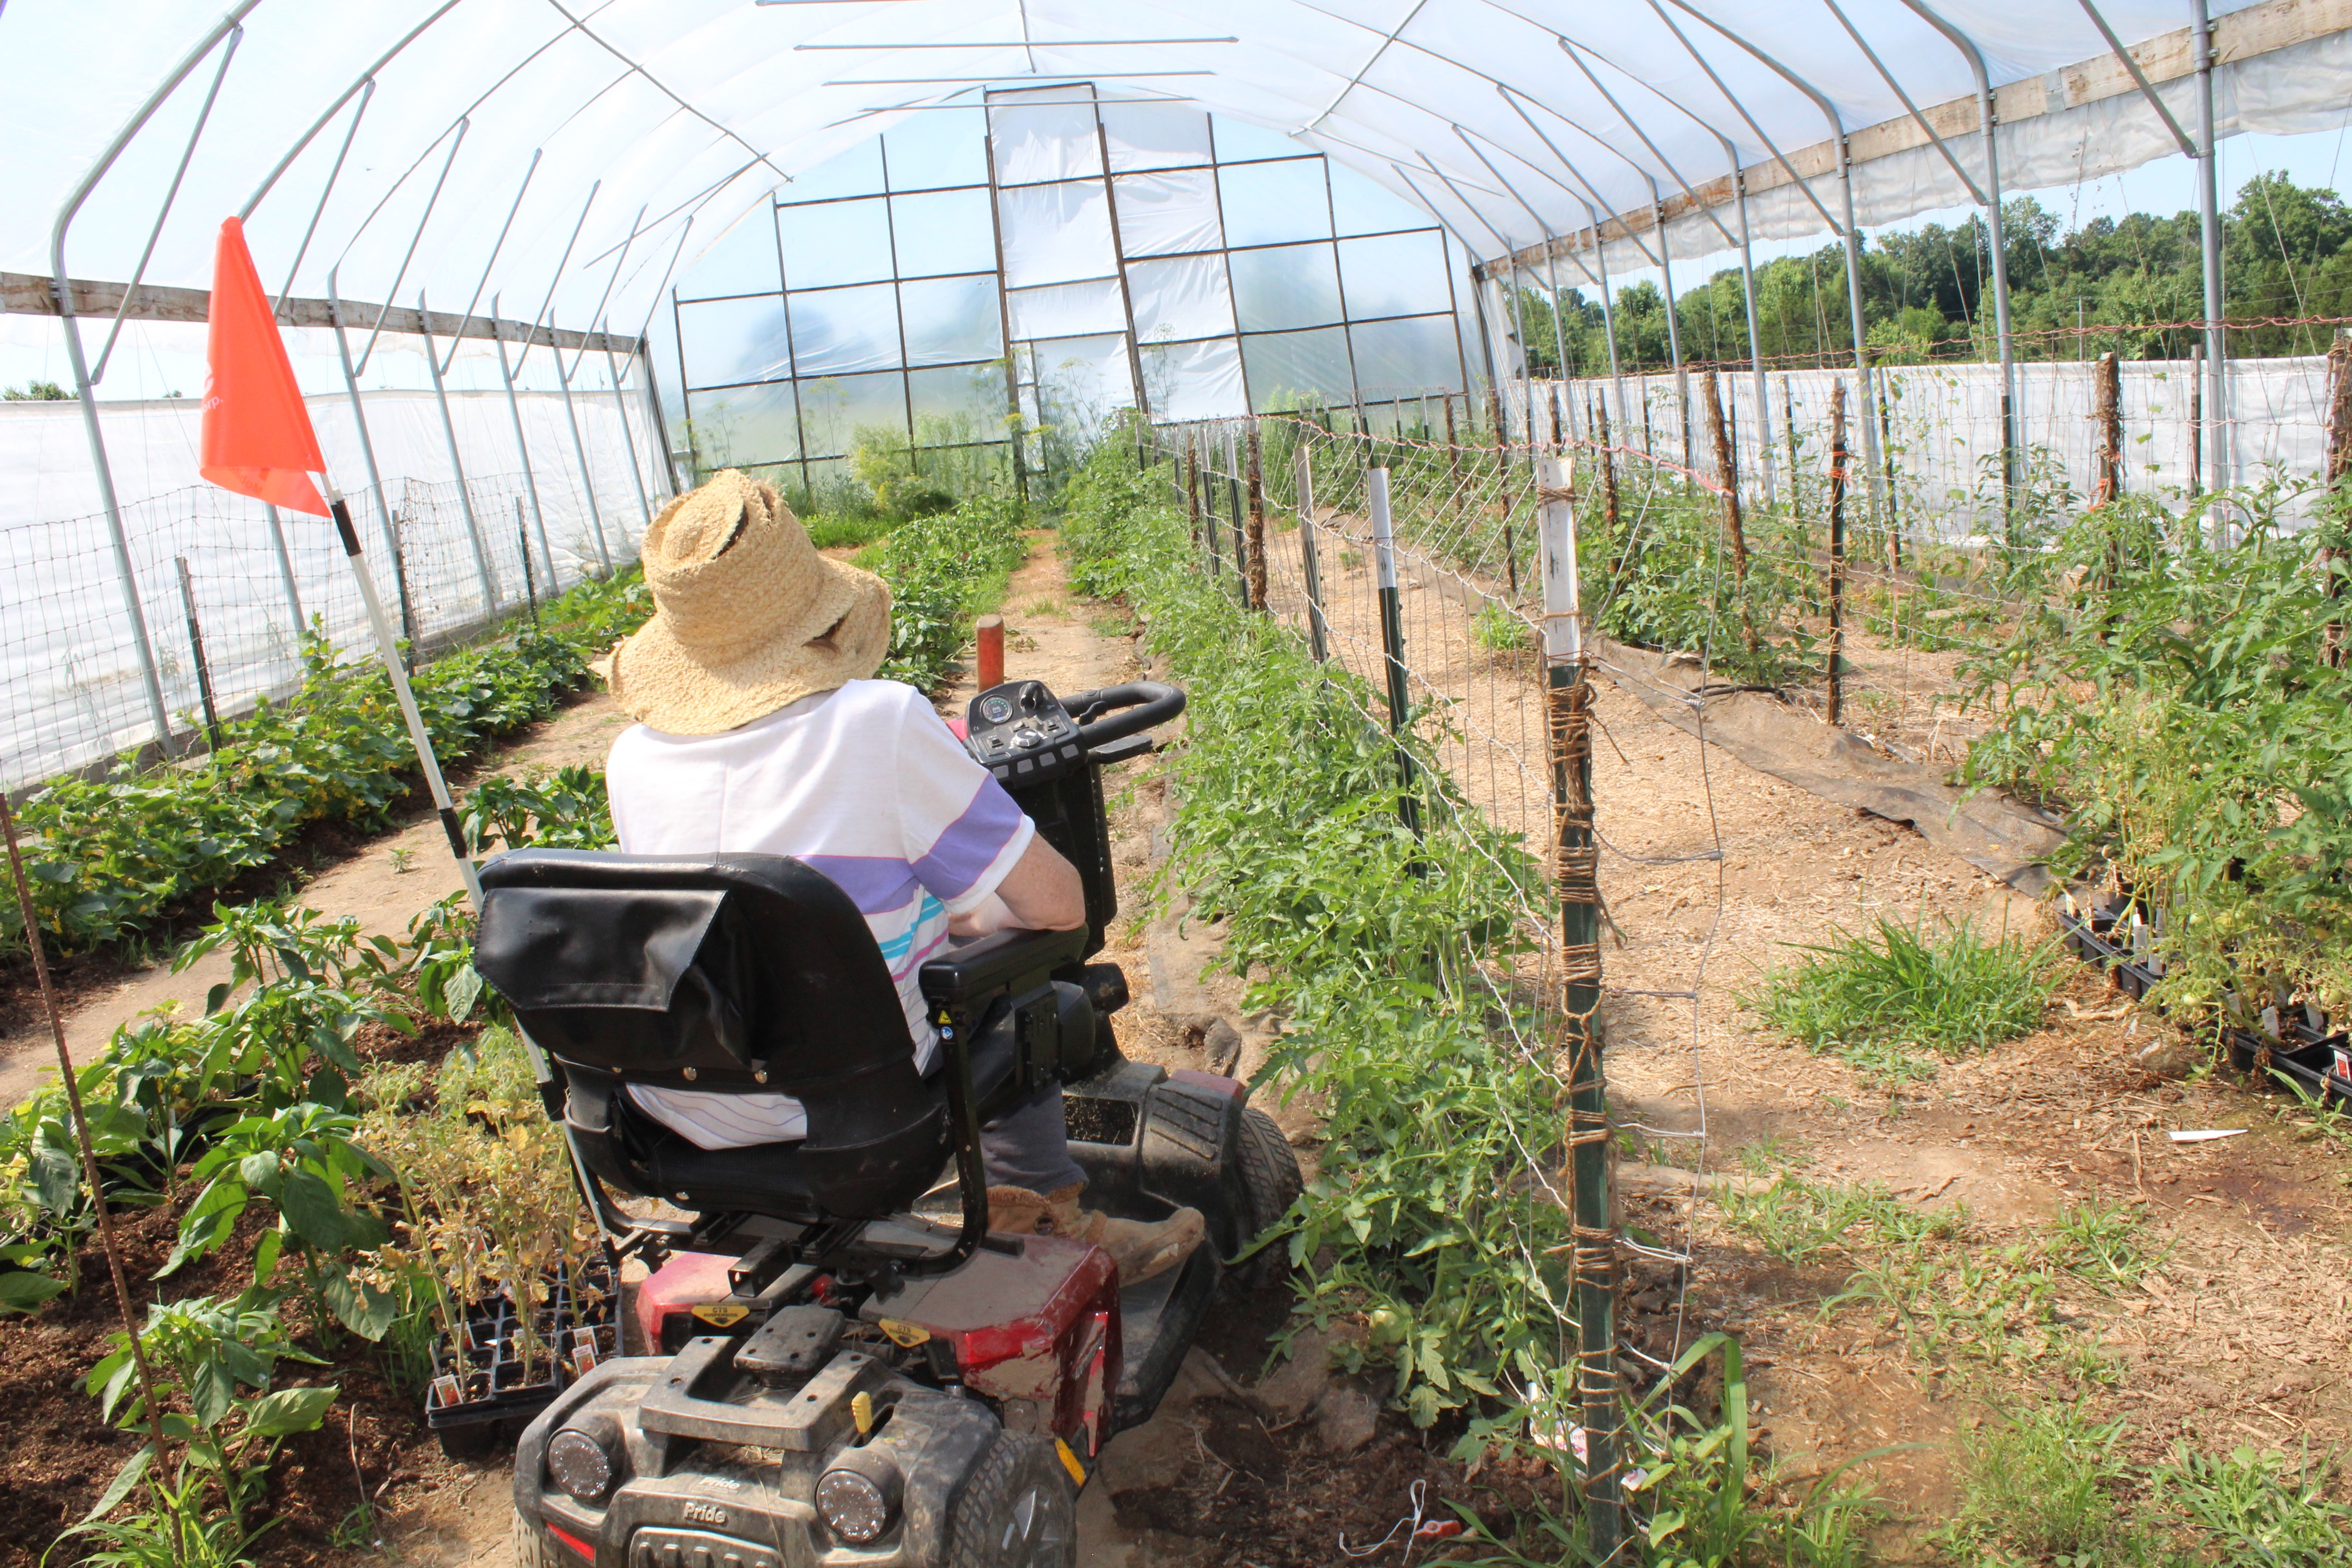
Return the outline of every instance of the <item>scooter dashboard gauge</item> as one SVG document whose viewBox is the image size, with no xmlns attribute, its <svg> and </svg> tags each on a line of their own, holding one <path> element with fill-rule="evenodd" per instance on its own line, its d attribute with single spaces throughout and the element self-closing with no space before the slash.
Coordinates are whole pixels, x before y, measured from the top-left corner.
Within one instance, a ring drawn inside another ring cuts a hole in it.
<svg viewBox="0 0 2352 1568">
<path fill-rule="evenodd" d="M 1013 789 L 1059 777 L 1083 764 L 1087 753 L 1076 724 L 1058 699 L 1042 681 L 1025 680 L 1007 683 L 979 694 L 967 711 L 968 749 L 971 756 L 1008 787 Z"/>
</svg>

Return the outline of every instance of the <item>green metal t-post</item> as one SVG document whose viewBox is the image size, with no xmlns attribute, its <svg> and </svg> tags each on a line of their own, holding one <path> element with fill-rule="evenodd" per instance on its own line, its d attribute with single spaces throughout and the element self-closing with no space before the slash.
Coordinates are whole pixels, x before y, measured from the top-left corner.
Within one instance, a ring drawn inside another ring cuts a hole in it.
<svg viewBox="0 0 2352 1568">
<path fill-rule="evenodd" d="M 1417 798 L 1415 766 L 1401 738 L 1410 723 L 1410 699 L 1394 556 L 1389 468 L 1373 466 L 1367 473 L 1391 733 L 1399 738 L 1396 752 L 1401 781 L 1400 817 L 1407 828 L 1418 837 L 1423 834 Z"/>
<path fill-rule="evenodd" d="M 1575 1305 L 1579 1326 L 1578 1394 L 1587 1447 L 1583 1498 L 1588 1548 L 1595 1563 L 1613 1563 L 1623 1542 L 1622 1455 L 1615 1357 L 1616 1237 L 1610 1167 L 1612 1146 L 1599 1014 L 1601 982 L 1597 865 L 1591 773 L 1591 688 L 1581 631 L 1570 468 L 1556 457 L 1538 464 L 1549 746 L 1555 799 L 1554 877 L 1562 919 L 1563 1043 L 1570 1055 L 1569 1140 L 1570 1162 Z"/>
</svg>

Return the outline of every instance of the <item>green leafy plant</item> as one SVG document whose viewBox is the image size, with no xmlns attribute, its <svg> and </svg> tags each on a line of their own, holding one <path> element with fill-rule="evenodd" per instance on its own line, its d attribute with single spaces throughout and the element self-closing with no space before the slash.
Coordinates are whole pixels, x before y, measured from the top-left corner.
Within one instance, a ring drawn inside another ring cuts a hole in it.
<svg viewBox="0 0 2352 1568">
<path fill-rule="evenodd" d="M 1185 518 L 1164 501 L 1165 473 L 1137 472 L 1131 445 L 1108 439 L 1065 486 L 1061 536 L 1074 589 L 1093 597 L 1122 597 L 1150 623 L 1150 643 L 1190 689 L 1185 745 L 1173 767 L 1180 804 L 1169 876 L 1193 894 L 1195 917 L 1224 921 L 1224 964 L 1253 980 L 1246 1004 L 1286 1019 L 1265 1070 L 1289 1092 L 1315 1094 L 1330 1117 L 1322 1164 L 1289 1223 L 1303 1317 L 1358 1319 L 1369 1331 L 1350 1355 L 1391 1369 L 1395 1400 L 1420 1424 L 1542 1373 L 1557 1356 L 1556 1313 L 1567 1296 L 1565 1210 L 1526 1174 L 1529 1154 L 1557 1139 L 1556 1086 L 1527 1043 L 1546 1026 L 1495 974 L 1528 944 L 1528 910 L 1542 882 L 1535 863 L 1454 793 L 1436 761 L 1434 729 L 1403 737 L 1418 762 L 1419 837 L 1402 822 L 1395 747 L 1364 684 L 1313 663 L 1294 638 L 1243 610 L 1195 565 Z"/>
<path fill-rule="evenodd" d="M 2200 536 L 2200 517 L 2175 518 L 2150 498 L 2132 497 L 2076 520 L 2053 538 L 2039 593 L 2001 643 L 1962 666 L 1970 700 L 1993 724 L 1969 749 L 1962 778 L 2035 795 L 2066 811 L 2070 833 L 2054 863 L 2069 875 L 2114 879 L 2161 918 L 2153 953 L 2167 965 L 2158 1001 L 2207 1015 L 2242 1009 L 2242 997 L 2306 996 L 2340 1018 L 2352 1005 L 2352 671 L 2330 662 L 2328 627 L 2342 623 L 2352 582 L 2352 492 L 2320 493 L 2272 481 L 2231 494 L 2223 509 L 2234 538 L 2220 547 Z M 2305 505 L 2314 513 L 2308 528 L 2292 514 Z"/>
<path fill-rule="evenodd" d="M 165 1407 L 157 1413 L 164 1443 L 177 1446 L 176 1454 L 158 1454 L 152 1437 L 126 1462 L 86 1518 L 58 1539 L 91 1534 L 101 1544 L 93 1560 L 160 1568 L 165 1563 L 225 1565 L 244 1561 L 250 1545 L 268 1526 L 256 1527 L 250 1516 L 265 1488 L 270 1462 L 286 1436 L 317 1427 L 340 1393 L 334 1384 L 270 1389 L 280 1361 L 319 1362 L 295 1345 L 277 1310 L 277 1296 L 257 1288 L 229 1300 L 203 1297 L 152 1305 L 139 1336 Z M 119 1332 L 85 1383 L 109 1420 L 129 1433 L 152 1431 L 127 1334 Z M 121 1519 L 109 1518 L 143 1480 L 148 1484 L 151 1508 Z"/>
<path fill-rule="evenodd" d="M 283 1258 L 316 1300 L 345 1326 L 371 1341 L 382 1338 L 391 1320 L 391 1302 L 380 1287 L 352 1271 L 351 1255 L 381 1247 L 389 1237 L 384 1223 L 363 1200 L 368 1187 L 390 1177 L 390 1171 L 352 1138 L 360 1121 L 346 1111 L 308 1102 L 240 1119 L 221 1131 L 192 1169 L 191 1179 L 205 1184 L 182 1218 L 178 1243 L 158 1275 L 163 1278 L 225 1244 L 247 1206 L 257 1197 L 277 1210 L 278 1226 L 263 1234 L 254 1254 L 256 1285 L 267 1285 Z"/>
<path fill-rule="evenodd" d="M 1767 975 L 1738 998 L 1766 1027 L 1814 1051 L 1836 1054 L 1874 1078 L 1897 1080 L 1933 1075 L 1935 1058 L 1981 1050 L 2039 1028 L 2058 976 L 2055 942 L 2032 943 L 2012 933 L 1988 942 L 1967 920 L 1930 930 L 1923 921 L 1908 925 L 1882 917 L 1872 931 L 1859 935 L 1841 932 L 1829 942 L 1789 944 L 1807 958 Z"/>
<path fill-rule="evenodd" d="M 461 808 L 462 828 L 472 854 L 480 855 L 497 847 L 609 848 L 616 843 L 603 770 L 575 763 L 550 773 L 539 770 L 520 778 L 493 777 L 468 792 Z"/>
<path fill-rule="evenodd" d="M 890 586 L 893 599 L 891 652 L 878 674 L 930 691 L 943 684 L 963 648 L 971 617 L 1001 597 L 1010 573 L 1026 555 L 1024 512 L 1016 501 L 984 496 L 967 501 L 950 512 L 921 517 L 900 526 L 869 552 L 872 566 Z"/>
<path fill-rule="evenodd" d="M 401 1210 L 397 1238 L 386 1237 L 367 1257 L 368 1279 L 374 1289 L 431 1310 L 452 1352 L 463 1351 L 463 1305 L 505 1292 L 518 1304 L 526 1355 L 540 1353 L 529 1309 L 544 1303 L 551 1277 L 569 1275 L 577 1299 L 585 1285 L 583 1268 L 602 1258 L 601 1238 L 581 1205 L 562 1131 L 546 1117 L 521 1042 L 510 1030 L 496 1026 L 444 1059 L 435 1076 L 430 1105 L 415 1104 L 414 1079 L 398 1068 L 370 1080 L 368 1098 L 374 1103 L 355 1133 L 380 1170 L 397 1183 Z"/>
<path fill-rule="evenodd" d="M 68 952 L 124 941 L 158 929 L 174 913 L 272 864 L 310 824 L 330 820 L 376 827 L 408 789 L 415 762 L 387 677 L 369 660 L 338 662 L 323 637 L 308 643 L 304 685 L 293 699 L 224 722 L 210 766 L 199 773 L 169 767 L 53 781 L 22 808 L 30 891 L 42 928 Z M 434 745 L 444 763 L 475 753 L 492 740 L 546 715 L 585 676 L 586 659 L 639 624 L 651 608 L 642 583 L 632 576 L 581 584 L 543 607 L 540 626 L 455 654 L 416 672 L 413 686 Z M 22 945 L 21 917 L 12 896 L 0 897 L 0 947 Z"/>
</svg>

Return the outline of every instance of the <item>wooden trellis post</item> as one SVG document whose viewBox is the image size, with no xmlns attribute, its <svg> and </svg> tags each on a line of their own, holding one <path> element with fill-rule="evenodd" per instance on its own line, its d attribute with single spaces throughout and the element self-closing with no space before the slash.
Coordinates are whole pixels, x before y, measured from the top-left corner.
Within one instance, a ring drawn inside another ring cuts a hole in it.
<svg viewBox="0 0 2352 1568">
<path fill-rule="evenodd" d="M 2100 356 L 2095 367 L 2095 417 L 2097 426 L 2097 446 L 2094 466 L 2095 489 L 2091 506 L 2095 509 L 2109 503 L 2123 492 L 2124 482 L 2118 355 L 2111 350 Z"/>
<path fill-rule="evenodd" d="M 1832 382 L 1830 404 L 1830 465 L 1828 477 L 1829 570 L 1829 633 L 1826 647 L 1826 684 L 1825 721 L 1834 727 L 1842 719 L 1842 661 L 1845 540 L 1844 500 L 1847 466 L 1844 383 L 1840 379 Z"/>
<path fill-rule="evenodd" d="M 1193 544 L 1197 547 L 1202 538 L 1202 469 L 1197 435 L 1186 442 L 1186 500 L 1191 535 Z"/>
<path fill-rule="evenodd" d="M 1318 664 L 1328 661 L 1328 638 L 1324 609 L 1314 506 L 1311 454 L 1303 442 L 1296 454 L 1296 485 L 1302 564 L 1307 598 L 1310 647 Z"/>
<path fill-rule="evenodd" d="M 1623 1537 L 1623 1452 L 1614 1312 L 1618 1268 L 1610 1167 L 1612 1148 L 1599 1011 L 1601 994 L 1600 909 L 1591 769 L 1591 685 L 1581 634 L 1571 488 L 1567 464 L 1549 458 L 1538 465 L 1547 730 L 1554 800 L 1553 879 L 1562 924 L 1560 1053 L 1569 1058 L 1569 1145 L 1574 1299 L 1578 1328 L 1577 1396 L 1587 1447 L 1582 1495 L 1590 1561 L 1613 1563 Z"/>
<path fill-rule="evenodd" d="M 1735 582 L 1744 635 L 1751 654 L 1761 654 L 1760 638 L 1750 612 L 1746 592 L 1750 569 L 1738 490 L 1738 478 L 1722 405 L 1717 372 L 1709 370 L 1700 382 L 1706 414 L 1711 426 L 1719 476 L 1726 489 L 1723 500 L 1724 521 L 1733 557 Z"/>
<path fill-rule="evenodd" d="M 1491 390 L 1487 396 L 1498 478 L 1497 506 L 1506 560 L 1507 583 L 1512 601 L 1517 602 L 1518 584 L 1514 531 L 1511 518 L 1511 498 L 1509 445 L 1507 438 L 1499 393 Z"/>
</svg>

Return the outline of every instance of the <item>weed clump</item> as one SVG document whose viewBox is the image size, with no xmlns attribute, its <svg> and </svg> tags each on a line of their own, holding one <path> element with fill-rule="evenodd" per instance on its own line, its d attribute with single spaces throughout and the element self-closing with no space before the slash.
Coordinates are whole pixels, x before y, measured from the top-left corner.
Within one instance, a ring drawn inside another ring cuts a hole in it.
<svg viewBox="0 0 2352 1568">
<path fill-rule="evenodd" d="M 1912 926 L 1882 918 L 1873 931 L 1857 935 L 1842 931 L 1829 943 L 1790 944 L 1808 957 L 1767 975 L 1739 998 L 1767 1028 L 1813 1051 L 1832 1053 L 1875 1080 L 1898 1081 L 1933 1077 L 1937 1060 L 1984 1050 L 2038 1028 L 2056 982 L 2056 948 L 2053 942 L 2032 943 L 2011 932 L 1989 941 L 1966 920 L 1929 931 L 1924 921 Z"/>
</svg>

